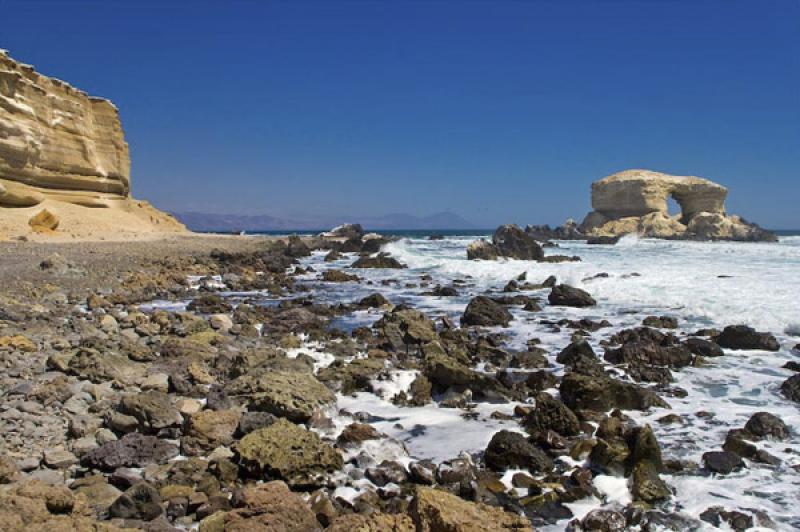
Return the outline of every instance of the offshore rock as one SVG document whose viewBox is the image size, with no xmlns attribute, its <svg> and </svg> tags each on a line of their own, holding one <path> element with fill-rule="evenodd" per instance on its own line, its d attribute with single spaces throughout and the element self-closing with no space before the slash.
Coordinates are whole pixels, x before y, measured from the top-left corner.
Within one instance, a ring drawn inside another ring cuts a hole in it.
<svg viewBox="0 0 800 532">
<path fill-rule="evenodd" d="M 588 237 L 611 237 L 634 233 L 647 237 L 675 239 L 758 241 L 777 241 L 775 235 L 739 217 L 726 214 L 724 204 L 727 194 L 726 188 L 709 180 L 692 176 L 676 176 L 647 170 L 633 169 L 611 175 L 592 184 L 592 206 L 594 210 L 587 215 L 580 227 L 580 231 Z M 670 216 L 667 203 L 670 197 L 681 206 L 681 214 Z"/>
<path fill-rule="evenodd" d="M 491 243 L 481 239 L 470 244 L 467 249 L 467 259 L 472 260 L 493 260 L 501 257 L 527 260 L 540 261 L 544 259 L 544 252 L 541 246 L 533 236 L 527 233 L 516 225 L 510 224 L 498 227 L 492 237 Z"/>
</svg>

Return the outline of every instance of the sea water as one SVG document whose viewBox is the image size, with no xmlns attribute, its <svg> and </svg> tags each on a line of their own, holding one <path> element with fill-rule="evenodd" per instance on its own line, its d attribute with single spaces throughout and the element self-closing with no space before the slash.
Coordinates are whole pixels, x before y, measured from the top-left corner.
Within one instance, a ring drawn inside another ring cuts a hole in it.
<svg viewBox="0 0 800 532">
<path fill-rule="evenodd" d="M 535 284 L 554 274 L 559 281 L 583 288 L 595 296 L 599 305 L 586 309 L 560 308 L 531 313 L 511 307 L 515 319 L 506 330 L 509 348 L 523 349 L 528 339 L 539 338 L 558 375 L 563 372 L 554 356 L 570 342 L 571 329 L 555 332 L 540 320 L 568 318 L 607 319 L 612 325 L 593 334 L 590 341 L 597 352 L 603 352 L 599 342 L 622 329 L 638 326 L 647 313 L 677 317 L 680 333 L 741 323 L 775 334 L 783 345 L 780 352 L 726 351 L 725 356 L 708 361 L 708 367 L 674 370 L 675 385 L 689 392 L 685 398 L 665 397 L 672 410 L 655 409 L 650 412 L 625 412 L 639 423 L 651 423 L 666 457 L 700 462 L 703 452 L 720 450 L 728 430 L 742 427 L 753 413 L 765 410 L 781 417 L 793 433 L 787 442 L 764 441 L 756 444 L 783 461 L 778 467 L 747 462 L 749 467 L 727 476 L 689 475 L 663 475 L 676 494 L 665 508 L 695 517 L 710 506 L 759 509 L 768 513 L 781 529 L 800 528 L 800 473 L 792 467 L 800 464 L 800 406 L 779 395 L 780 384 L 793 373 L 780 367 L 787 361 L 800 359 L 792 349 L 800 339 L 800 236 L 782 237 L 778 243 L 693 242 L 624 238 L 615 246 L 589 245 L 580 241 L 565 241 L 546 252 L 580 256 L 582 261 L 556 264 L 514 260 L 467 261 L 465 247 L 479 235 L 452 235 L 440 240 L 429 240 L 420 234 L 385 245 L 383 249 L 409 267 L 402 270 L 357 270 L 361 283 L 325 283 L 318 280 L 319 272 L 331 268 L 346 268 L 353 260 L 352 254 L 333 262 L 325 262 L 321 251 L 302 261 L 315 270 L 299 280 L 316 288 L 314 295 L 319 302 L 352 302 L 377 291 L 395 304 L 406 303 L 433 316 L 447 316 L 457 321 L 471 297 L 485 293 L 499 293 L 507 282 L 523 273 Z M 478 403 L 476 420 L 465 420 L 458 410 L 438 408 L 435 404 L 414 408 L 399 408 L 389 401 L 391 395 L 407 387 L 412 380 L 407 373 L 395 371 L 387 381 L 373 382 L 373 391 L 338 397 L 338 408 L 372 413 L 375 427 L 406 446 L 396 459 L 431 459 L 438 461 L 484 450 L 496 430 L 521 430 L 516 422 L 493 419 L 491 412 L 511 413 L 515 404 Z M 626 480 L 600 475 L 594 481 L 605 500 L 592 498 L 569 506 L 578 517 L 603 504 L 614 505 L 631 499 Z M 338 319 L 333 325 L 344 329 L 373 324 L 383 313 L 372 308 Z M 457 297 L 436 297 L 423 294 L 437 284 L 448 285 L 460 279 Z M 656 420 L 669 413 L 681 414 L 684 422 L 664 425 Z M 547 291 L 529 292 L 546 300 Z M 425 287 L 421 282 L 422 276 L 432 277 Z M 562 529 L 566 520 L 553 527 Z"/>
</svg>

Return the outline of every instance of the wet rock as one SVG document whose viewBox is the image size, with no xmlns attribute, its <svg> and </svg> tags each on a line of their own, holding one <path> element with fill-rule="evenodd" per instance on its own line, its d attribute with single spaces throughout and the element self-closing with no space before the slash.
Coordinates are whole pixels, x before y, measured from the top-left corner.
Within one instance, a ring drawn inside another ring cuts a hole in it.
<svg viewBox="0 0 800 532">
<path fill-rule="evenodd" d="M 311 374 L 307 373 L 278 371 L 264 371 L 254 375 L 250 374 L 237 378 L 226 387 L 226 391 L 231 397 L 235 397 L 245 401 L 250 410 L 267 412 L 276 416 L 288 418 L 293 421 L 304 422 L 308 420 L 316 410 L 333 403 L 335 399 L 333 393 Z"/>
<path fill-rule="evenodd" d="M 163 511 L 161 504 L 162 501 L 157 489 L 144 481 L 134 485 L 123 493 L 109 508 L 109 514 L 113 517 L 129 519 L 140 519 L 146 521 L 150 521 L 161 515 Z"/>
<path fill-rule="evenodd" d="M 701 338 L 692 337 L 686 340 L 684 344 L 693 354 L 705 357 L 714 357 L 723 356 L 724 353 L 717 343 Z"/>
<path fill-rule="evenodd" d="M 580 434 L 580 423 L 575 414 L 562 402 L 554 398 L 549 393 L 539 393 L 536 397 L 536 401 L 534 409 L 523 419 L 522 424 L 530 433 L 543 433 L 551 430 L 564 436 L 574 436 Z"/>
<path fill-rule="evenodd" d="M 358 306 L 364 308 L 378 308 L 386 306 L 390 304 L 388 300 L 380 293 L 374 293 L 370 295 L 363 298 L 358 302 Z"/>
<path fill-rule="evenodd" d="M 108 471 L 123 467 L 141 467 L 152 463 L 163 464 L 178 455 L 178 447 L 154 436 L 149 436 L 138 433 L 130 433 L 118 440 L 109 442 L 91 451 L 82 457 L 81 464 L 87 467 Z"/>
<path fill-rule="evenodd" d="M 365 441 L 379 439 L 381 435 L 372 425 L 361 423 L 352 423 L 344 429 L 337 439 L 337 444 L 341 446 L 345 446 L 353 444 L 359 444 Z"/>
<path fill-rule="evenodd" d="M 435 324 L 422 312 L 413 309 L 397 307 L 391 312 L 387 313 L 372 326 L 378 333 L 382 340 L 380 347 L 390 351 L 405 351 L 408 345 L 417 346 L 434 341 L 437 337 Z"/>
<path fill-rule="evenodd" d="M 343 465 L 342 456 L 330 446 L 320 440 L 319 436 L 284 419 L 279 419 L 274 425 L 251 432 L 235 445 L 241 464 L 255 478 L 276 478 L 284 480 L 291 486 L 296 488 L 324 486 L 327 475 L 340 469 Z"/>
<path fill-rule="evenodd" d="M 757 332 L 753 328 L 743 325 L 727 326 L 716 338 L 717 344 L 724 348 L 736 350 L 757 350 L 776 351 L 780 350 L 780 345 L 777 340 L 772 334 L 764 332 Z"/>
<path fill-rule="evenodd" d="M 596 509 L 591 511 L 584 517 L 580 523 L 580 527 L 572 532 L 579 530 L 587 532 L 624 532 L 627 528 L 627 522 L 625 516 L 619 512 L 613 510 L 603 509 Z"/>
<path fill-rule="evenodd" d="M 692 364 L 693 357 L 690 350 L 679 344 L 667 346 L 648 341 L 627 342 L 617 349 L 607 349 L 603 359 L 613 364 L 636 364 L 648 366 L 665 366 L 673 368 L 680 368 Z"/>
<path fill-rule="evenodd" d="M 484 239 L 479 239 L 472 242 L 467 246 L 467 256 L 468 260 L 496 260 L 500 255 L 498 248 Z"/>
<path fill-rule="evenodd" d="M 322 276 L 322 280 L 327 282 L 331 282 L 338 283 L 345 282 L 358 281 L 359 277 L 353 274 L 349 274 L 340 270 L 332 269 L 323 272 Z"/>
<path fill-rule="evenodd" d="M 339 252 L 335 250 L 332 250 L 326 254 L 324 258 L 325 263 L 326 262 L 331 262 L 336 261 L 342 258 L 342 256 Z"/>
<path fill-rule="evenodd" d="M 553 462 L 543 451 L 529 442 L 522 433 L 501 430 L 493 436 L 484 453 L 484 460 L 487 466 L 496 471 L 504 471 L 511 468 L 518 468 L 529 469 L 536 472 L 549 472 L 553 467 Z"/>
<path fill-rule="evenodd" d="M 367 479 L 377 486 L 384 486 L 388 484 L 402 485 L 408 479 L 408 474 L 406 470 L 399 462 L 384 460 L 378 466 L 369 468 L 364 472 Z"/>
<path fill-rule="evenodd" d="M 553 286 L 548 296 L 548 300 L 551 305 L 558 306 L 583 307 L 595 306 L 596 302 L 589 293 L 581 289 L 564 284 Z"/>
<path fill-rule="evenodd" d="M 461 322 L 462 326 L 500 326 L 507 327 L 509 323 L 513 318 L 510 312 L 502 306 L 485 296 L 477 296 L 470 301 L 461 318 Z"/>
<path fill-rule="evenodd" d="M 385 364 L 383 360 L 378 358 L 363 358 L 354 360 L 349 363 L 341 361 L 336 361 L 330 366 L 319 371 L 318 375 L 318 379 L 329 387 L 336 389 L 338 383 L 339 392 L 345 394 L 349 394 L 357 391 L 366 390 L 371 391 L 371 387 L 370 382 L 378 376 L 378 374 L 384 370 Z"/>
<path fill-rule="evenodd" d="M 186 434 L 181 440 L 181 446 L 185 454 L 194 455 L 209 452 L 220 446 L 230 446 L 234 440 L 233 436 L 239 424 L 241 413 L 236 410 L 204 410 L 192 415 L 188 421 Z"/>
<path fill-rule="evenodd" d="M 660 328 L 666 328 L 673 329 L 677 328 L 678 324 L 677 319 L 673 317 L 665 316 L 648 316 L 643 320 L 642 324 L 647 327 Z"/>
<path fill-rule="evenodd" d="M 800 372 L 784 381 L 781 386 L 781 391 L 784 396 L 791 400 L 796 402 L 800 402 Z"/>
<path fill-rule="evenodd" d="M 742 512 L 736 511 L 727 511 L 722 507 L 718 506 L 714 506 L 703 511 L 700 515 L 700 519 L 718 528 L 722 527 L 724 523 L 737 532 L 742 532 L 755 526 L 753 517 Z"/>
<path fill-rule="evenodd" d="M 558 378 L 549 371 L 537 371 L 529 374 L 526 380 L 526 384 L 532 392 L 540 392 L 550 388 L 555 388 L 558 384 Z"/>
<path fill-rule="evenodd" d="M 529 531 L 533 530 L 527 519 L 495 507 L 468 502 L 456 496 L 434 488 L 418 487 L 413 501 L 409 509 L 409 513 L 418 532 L 473 531 L 498 532 L 512 530 Z"/>
<path fill-rule="evenodd" d="M 595 362 L 597 358 L 595 353 L 589 342 L 583 339 L 579 339 L 571 343 L 558 354 L 556 358 L 556 362 L 569 366 L 571 366 L 577 363 L 579 359 L 586 359 Z"/>
<path fill-rule="evenodd" d="M 740 469 L 745 466 L 743 460 L 737 455 L 728 451 L 711 451 L 703 454 L 702 459 L 705 466 L 710 472 L 721 474 L 729 474 Z"/>
<path fill-rule="evenodd" d="M 665 482 L 659 477 L 658 472 L 654 464 L 649 461 L 641 461 L 634 466 L 632 478 L 632 487 L 631 492 L 635 499 L 649 503 L 653 503 L 670 498 L 672 494 Z"/>
<path fill-rule="evenodd" d="M 425 460 L 421 461 L 413 462 L 409 465 L 409 477 L 411 481 L 417 484 L 432 485 L 436 482 L 436 466 L 430 461 Z"/>
<path fill-rule="evenodd" d="M 370 257 L 369 256 L 361 257 L 354 262 L 351 266 L 351 268 L 370 268 L 393 269 L 402 269 L 407 267 L 401 263 L 396 259 L 385 253 L 378 253 L 377 255 Z"/>
<path fill-rule="evenodd" d="M 205 294 L 191 301 L 187 306 L 187 310 L 203 314 L 223 314 L 231 312 L 233 309 L 232 305 L 226 301 L 221 296 L 214 294 Z"/>
<path fill-rule="evenodd" d="M 787 426 L 779 417 L 767 412 L 757 412 L 750 417 L 743 429 L 758 439 L 764 438 L 785 439 L 789 437 L 789 432 Z"/>
<path fill-rule="evenodd" d="M 565 404 L 572 410 L 592 410 L 604 412 L 616 408 L 638 410 L 644 410 L 654 407 L 669 408 L 669 405 L 653 392 L 641 387 L 604 376 L 588 376 L 570 372 L 563 379 L 560 386 L 561 397 Z"/>
</svg>

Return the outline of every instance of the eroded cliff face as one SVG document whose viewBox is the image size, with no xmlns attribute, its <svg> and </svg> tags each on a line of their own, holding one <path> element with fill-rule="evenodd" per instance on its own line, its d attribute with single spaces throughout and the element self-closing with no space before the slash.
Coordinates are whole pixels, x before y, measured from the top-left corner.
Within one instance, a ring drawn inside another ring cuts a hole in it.
<svg viewBox="0 0 800 532">
<path fill-rule="evenodd" d="M 0 194 L 0 203 L 15 206 L 29 206 L 40 202 L 47 197 L 94 207 L 108 199 L 128 198 L 130 192 L 130 160 L 117 109 L 107 100 L 91 97 L 63 82 L 37 73 L 32 67 L 17 62 L 0 52 L 0 184 L 7 190 Z"/>
<path fill-rule="evenodd" d="M 592 206 L 594 210 L 587 215 L 580 227 L 581 232 L 589 236 L 619 236 L 632 233 L 636 233 L 646 237 L 683 239 L 752 241 L 775 240 L 775 235 L 736 216 L 727 215 L 724 204 L 727 194 L 726 188 L 709 180 L 692 176 L 675 176 L 654 171 L 634 169 L 611 175 L 592 184 Z M 672 198 L 681 206 L 681 213 L 673 216 L 668 213 L 668 198 Z"/>
<path fill-rule="evenodd" d="M 2 207 L 18 209 L 46 207 L 58 217 L 59 204 L 71 207 L 62 210 L 84 225 L 101 216 L 107 218 L 115 213 L 87 213 L 83 222 L 81 212 L 73 210 L 71 206 L 106 208 L 120 213 L 120 230 L 131 215 L 140 217 L 144 229 L 149 223 L 159 230 L 183 230 L 183 226 L 170 217 L 152 208 L 145 202 L 134 202 L 130 197 L 130 157 L 117 109 L 109 100 L 92 97 L 62 81 L 42 75 L 29 66 L 16 61 L 0 50 L 0 212 L 0 228 L 14 233 L 14 218 L 26 213 L 12 212 Z"/>
</svg>

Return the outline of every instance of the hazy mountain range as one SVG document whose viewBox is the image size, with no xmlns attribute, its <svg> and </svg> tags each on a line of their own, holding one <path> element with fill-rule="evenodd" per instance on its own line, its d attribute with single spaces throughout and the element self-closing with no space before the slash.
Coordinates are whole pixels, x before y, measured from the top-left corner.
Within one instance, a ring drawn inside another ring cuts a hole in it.
<svg viewBox="0 0 800 532">
<path fill-rule="evenodd" d="M 475 224 L 452 212 L 440 212 L 425 216 L 417 216 L 405 213 L 395 213 L 379 216 L 358 216 L 350 215 L 284 218 L 262 215 L 213 214 L 194 212 L 175 212 L 171 213 L 193 231 L 208 232 L 255 231 L 307 231 L 326 230 L 344 223 L 359 223 L 367 230 L 398 230 L 443 229 L 471 229 L 476 228 Z"/>
</svg>

